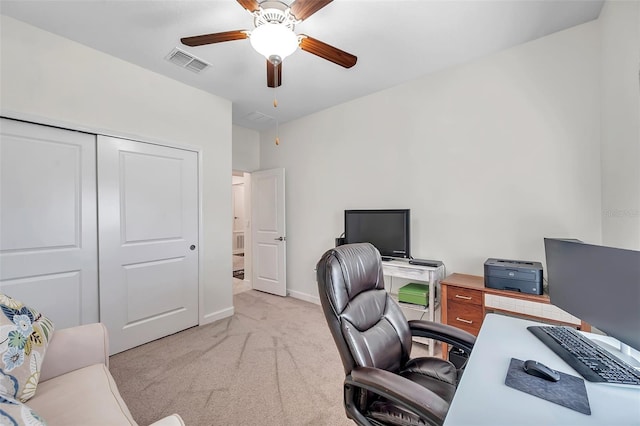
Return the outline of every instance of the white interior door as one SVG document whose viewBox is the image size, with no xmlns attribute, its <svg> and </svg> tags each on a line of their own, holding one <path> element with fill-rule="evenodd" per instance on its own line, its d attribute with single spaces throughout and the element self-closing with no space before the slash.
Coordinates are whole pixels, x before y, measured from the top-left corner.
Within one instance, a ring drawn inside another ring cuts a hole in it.
<svg viewBox="0 0 640 426">
<path fill-rule="evenodd" d="M 182 330 L 198 323 L 198 176 L 196 152 L 108 137 L 98 136 L 98 167 L 100 274 L 100 306 L 101 320 L 109 328 L 111 352 L 115 353 Z"/>
<path fill-rule="evenodd" d="M 252 236 L 252 285 L 254 289 L 286 297 L 286 258 L 285 193 L 285 169 L 273 169 L 252 173 L 251 182 Z"/>
<path fill-rule="evenodd" d="M 1 118 L 0 124 L 0 283 L 1 291 L 35 308 L 52 319 L 58 329 L 98 321 L 97 244 L 95 141 L 94 135 Z"/>
</svg>

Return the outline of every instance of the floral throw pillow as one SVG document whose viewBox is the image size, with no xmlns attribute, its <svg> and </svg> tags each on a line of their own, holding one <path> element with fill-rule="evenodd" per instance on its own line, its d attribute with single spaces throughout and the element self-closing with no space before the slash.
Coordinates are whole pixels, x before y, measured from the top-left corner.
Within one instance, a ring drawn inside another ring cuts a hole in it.
<svg viewBox="0 0 640 426">
<path fill-rule="evenodd" d="M 14 399 L 0 396 L 0 425 L 15 426 L 46 426 L 44 419 L 37 414 L 28 406 Z"/>
<path fill-rule="evenodd" d="M 34 396 L 40 375 L 40 370 L 47 346 L 54 329 L 53 323 L 34 309 L 25 306 L 20 302 L 0 292 L 0 396 L 17 399 L 24 402 Z"/>
</svg>

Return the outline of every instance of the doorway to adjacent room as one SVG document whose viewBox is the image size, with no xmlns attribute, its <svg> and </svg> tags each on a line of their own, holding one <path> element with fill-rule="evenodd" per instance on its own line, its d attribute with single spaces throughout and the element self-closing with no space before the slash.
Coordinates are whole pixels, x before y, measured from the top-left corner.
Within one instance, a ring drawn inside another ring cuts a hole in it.
<svg viewBox="0 0 640 426">
<path fill-rule="evenodd" d="M 232 244 L 232 250 L 233 268 L 232 266 L 233 293 L 236 294 L 251 289 L 249 278 L 246 274 L 246 264 L 247 258 L 245 248 L 248 241 L 247 228 L 247 222 L 249 215 L 245 200 L 245 193 L 249 179 L 246 173 L 234 171 L 232 175 L 232 195 L 233 217 Z"/>
</svg>

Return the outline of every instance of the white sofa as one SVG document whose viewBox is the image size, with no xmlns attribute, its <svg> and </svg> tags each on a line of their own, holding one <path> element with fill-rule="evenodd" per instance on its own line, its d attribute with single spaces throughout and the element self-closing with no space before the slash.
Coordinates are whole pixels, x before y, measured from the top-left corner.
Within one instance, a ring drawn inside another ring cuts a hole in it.
<svg viewBox="0 0 640 426">
<path fill-rule="evenodd" d="M 49 343 L 42 366 L 40 380 L 34 397 L 26 403 L 45 420 L 48 426 L 98 426 L 137 425 L 118 391 L 116 384 L 108 369 L 108 335 L 104 324 L 96 323 L 55 331 Z M 179 415 L 174 414 L 155 422 L 152 426 L 185 426 Z"/>
</svg>

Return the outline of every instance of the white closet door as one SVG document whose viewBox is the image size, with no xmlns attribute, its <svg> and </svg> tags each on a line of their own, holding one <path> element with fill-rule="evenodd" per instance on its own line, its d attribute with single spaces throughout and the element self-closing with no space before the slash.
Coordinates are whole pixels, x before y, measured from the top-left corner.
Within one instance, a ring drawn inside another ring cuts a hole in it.
<svg viewBox="0 0 640 426">
<path fill-rule="evenodd" d="M 98 167 L 100 274 L 100 317 L 109 329 L 111 352 L 116 353 L 198 324 L 198 169 L 196 152 L 108 137 L 98 136 Z"/>
<path fill-rule="evenodd" d="M 35 308 L 53 320 L 57 329 L 98 321 L 97 246 L 95 144 L 95 136 L 83 133 L 1 118 L 0 127 L 0 283 L 1 291 Z"/>
</svg>

